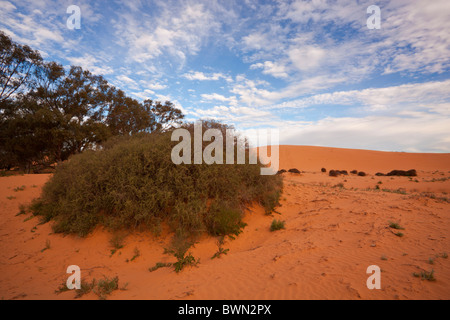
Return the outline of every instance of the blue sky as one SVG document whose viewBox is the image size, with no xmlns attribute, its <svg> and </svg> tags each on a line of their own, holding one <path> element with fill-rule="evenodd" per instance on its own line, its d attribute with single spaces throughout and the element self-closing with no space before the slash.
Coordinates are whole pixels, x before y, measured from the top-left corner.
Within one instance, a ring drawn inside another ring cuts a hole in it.
<svg viewBox="0 0 450 320">
<path fill-rule="evenodd" d="M 311 145 L 392 151 L 423 152 L 450 152 L 450 0 L 336 1 L 315 0 L 309 1 L 198 0 L 186 1 L 158 0 L 104 1 L 0 0 L 0 28 L 16 41 L 38 49 L 46 60 L 58 61 L 66 66 L 77 65 L 104 76 L 108 81 L 136 99 L 170 100 L 182 109 L 187 119 L 212 118 L 234 125 L 241 130 L 253 128 L 276 128 L 280 130 L 280 144 Z M 66 12 L 69 5 L 78 5 L 81 11 L 81 29 L 68 30 L 66 22 L 70 15 Z M 366 22 L 370 15 L 366 9 L 371 5 L 377 5 L 381 11 L 381 29 L 369 29 Z"/>
</svg>

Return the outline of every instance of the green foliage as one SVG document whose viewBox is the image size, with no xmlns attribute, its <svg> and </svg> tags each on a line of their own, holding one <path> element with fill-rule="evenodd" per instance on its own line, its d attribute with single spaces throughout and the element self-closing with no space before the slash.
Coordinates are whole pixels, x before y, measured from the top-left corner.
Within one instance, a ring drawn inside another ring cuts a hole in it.
<svg viewBox="0 0 450 320">
<path fill-rule="evenodd" d="M 226 255 L 229 251 L 229 249 L 224 249 L 221 247 L 220 246 L 218 250 L 211 258 L 211 259 L 220 258 L 221 255 L 224 254 Z"/>
<path fill-rule="evenodd" d="M 140 256 L 140 252 L 136 246 L 134 250 L 134 254 L 133 257 L 129 260 L 132 261 L 133 261 Z"/>
<path fill-rule="evenodd" d="M 21 215 L 26 214 L 26 206 L 24 204 L 20 204 L 19 207 L 19 212 L 15 215 L 17 216 Z"/>
<path fill-rule="evenodd" d="M 98 296 L 100 300 L 106 300 L 107 296 L 111 294 L 114 290 L 125 290 L 126 284 L 123 288 L 119 288 L 119 279 L 117 276 L 111 279 L 105 277 L 104 279 L 98 280 L 94 279 L 90 282 L 86 282 L 83 278 L 80 284 L 80 289 L 75 289 L 76 294 L 74 299 L 77 299 L 91 292 L 93 292 Z M 71 291 L 71 289 L 68 289 L 65 280 L 62 285 L 54 292 L 57 294 L 64 292 Z"/>
<path fill-rule="evenodd" d="M 30 209 L 44 221 L 54 220 L 53 229 L 55 233 L 74 233 L 85 236 L 99 224 L 114 230 L 129 228 L 144 228 L 154 231 L 159 229 L 163 220 L 175 231 L 191 236 L 205 231 L 213 235 L 238 235 L 245 225 L 241 220 L 246 208 L 254 202 L 264 205 L 266 211 L 272 211 L 278 200 L 283 182 L 279 176 L 260 176 L 260 164 L 225 165 L 187 164 L 175 165 L 171 159 L 171 151 L 176 142 L 171 142 L 171 131 L 163 132 L 143 133 L 132 136 L 116 137 L 106 142 L 101 150 L 89 150 L 74 156 L 67 162 L 61 164 L 49 181 L 43 188 L 42 196 L 31 204 Z"/>
<path fill-rule="evenodd" d="M 40 251 L 43 252 L 46 250 L 50 249 L 50 242 L 47 238 L 46 243 L 45 247 Z"/>
<path fill-rule="evenodd" d="M 436 281 L 436 278 L 434 276 L 434 270 L 430 271 L 432 272 L 424 271 L 419 272 L 421 273 L 413 273 L 414 278 L 415 277 L 419 277 L 423 280 L 434 281 Z"/>
<path fill-rule="evenodd" d="M 232 204 L 217 203 L 219 202 L 213 202 L 209 209 L 209 212 L 206 219 L 206 226 L 208 231 L 211 235 L 218 236 L 223 236 L 227 235 L 232 237 L 240 234 L 242 230 L 246 225 L 245 223 L 241 221 L 242 215 L 238 208 L 232 208 Z"/>
<path fill-rule="evenodd" d="M 278 230 L 285 229 L 285 222 L 283 221 L 274 219 L 270 227 L 270 231 L 274 231 Z"/>
<path fill-rule="evenodd" d="M 154 267 L 149 268 L 149 271 L 152 272 L 158 270 L 159 268 L 168 267 L 172 266 L 172 263 L 163 263 L 160 262 L 156 263 Z"/>
<path fill-rule="evenodd" d="M 98 296 L 100 300 L 106 300 L 107 296 L 111 294 L 114 291 L 119 289 L 119 281 L 118 277 L 115 277 L 111 279 L 107 278 L 99 280 L 97 284 L 93 289 L 94 293 Z"/>
<path fill-rule="evenodd" d="M 405 229 L 398 224 L 399 223 L 389 222 L 389 227 L 395 229 L 399 230 L 403 230 Z"/>
<path fill-rule="evenodd" d="M 123 248 L 124 246 L 124 234 L 120 233 L 115 233 L 110 240 L 110 244 L 113 248 L 111 251 L 111 256 L 119 249 Z"/>
<path fill-rule="evenodd" d="M 121 90 L 109 84 L 102 76 L 94 74 L 77 66 L 72 66 L 67 71 L 62 65 L 55 62 L 44 62 L 38 52 L 14 42 L 0 30 L 0 169 L 10 170 L 16 167 L 27 173 L 53 169 L 55 164 L 68 159 L 71 155 L 95 148 L 111 136 L 120 135 L 131 135 L 139 132 L 162 131 L 180 123 L 184 116 L 169 100 L 164 103 L 157 101 L 147 100 L 142 103 L 128 96 Z"/>
<path fill-rule="evenodd" d="M 184 267 L 189 266 L 196 266 L 199 262 L 199 260 L 197 260 L 193 257 L 191 253 L 185 254 L 187 253 L 175 253 L 175 257 L 178 258 L 176 262 L 172 264 L 176 273 L 179 273 Z"/>
</svg>

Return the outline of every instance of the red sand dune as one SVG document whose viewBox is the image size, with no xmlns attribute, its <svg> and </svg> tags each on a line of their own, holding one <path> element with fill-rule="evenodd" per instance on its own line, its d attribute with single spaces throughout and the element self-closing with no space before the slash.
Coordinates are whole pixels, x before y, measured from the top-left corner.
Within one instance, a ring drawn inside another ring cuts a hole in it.
<svg viewBox="0 0 450 320">
<path fill-rule="evenodd" d="M 210 259 L 218 249 L 216 239 L 205 236 L 189 251 L 201 261 L 196 267 L 188 267 L 177 274 L 170 268 L 162 268 L 150 273 L 148 269 L 158 262 L 174 262 L 174 257 L 163 253 L 171 240 L 168 231 L 158 238 L 142 233 L 130 233 L 125 239 L 125 246 L 112 255 L 109 241 L 111 234 L 99 228 L 86 238 L 53 234 L 50 224 L 38 225 L 38 218 L 30 218 L 31 214 L 17 215 L 20 204 L 26 204 L 39 195 L 42 187 L 51 175 L 25 175 L 0 178 L 0 297 L 4 299 L 74 299 L 75 292 L 54 293 L 67 280 L 66 267 L 74 264 L 80 266 L 83 280 L 119 277 L 119 287 L 126 286 L 126 290 L 115 290 L 108 299 L 450 299 L 450 259 L 446 258 L 450 251 L 450 154 L 420 154 L 296 146 L 280 146 L 280 169 L 296 168 L 305 172 L 301 174 L 283 173 L 284 187 L 281 204 L 274 216 L 266 216 L 261 208 L 255 207 L 244 217 L 248 225 L 235 240 L 227 239 L 223 247 L 229 250 L 228 254 L 216 259 Z M 381 290 L 368 290 L 366 269 L 371 265 L 378 265 L 381 269 Z M 375 172 L 387 172 L 394 169 L 416 169 L 419 177 L 376 177 Z M 354 175 L 333 177 L 319 171 L 323 167 L 329 169 L 366 171 L 369 176 L 359 177 Z M 285 221 L 286 229 L 272 232 L 269 228 L 273 218 Z M 435 281 L 422 280 L 412 274 L 434 270 Z M 389 226 L 390 221 L 400 223 L 404 237 L 397 237 Z M 98 299 L 92 291 L 80 299 Z M 130 262 L 136 248 L 140 251 L 140 256 Z M 13 190 L 24 185 L 25 190 Z"/>
</svg>

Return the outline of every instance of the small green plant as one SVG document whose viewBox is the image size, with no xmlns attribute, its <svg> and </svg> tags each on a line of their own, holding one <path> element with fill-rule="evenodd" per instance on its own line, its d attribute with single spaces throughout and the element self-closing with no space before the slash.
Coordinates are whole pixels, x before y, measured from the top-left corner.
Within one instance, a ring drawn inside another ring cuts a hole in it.
<svg viewBox="0 0 450 320">
<path fill-rule="evenodd" d="M 32 215 L 28 217 L 23 220 L 23 222 L 26 222 L 32 219 L 33 218 L 35 217 Z"/>
<path fill-rule="evenodd" d="M 331 188 L 335 188 L 344 189 L 344 184 L 343 183 L 339 183 L 335 185 Z"/>
<path fill-rule="evenodd" d="M 197 260 L 193 257 L 191 253 L 188 253 L 188 255 L 185 255 L 185 253 L 182 254 L 178 253 L 180 254 L 175 254 L 176 259 L 177 257 L 177 262 L 173 263 L 174 269 L 175 267 L 175 272 L 178 273 L 185 267 L 188 266 L 196 266 L 199 262 L 199 260 Z"/>
<path fill-rule="evenodd" d="M 7 200 L 12 200 L 17 198 L 14 196 L 9 196 L 5 198 L 9 199 Z"/>
<path fill-rule="evenodd" d="M 46 243 L 45 247 L 40 251 L 43 252 L 46 250 L 50 249 L 50 242 L 47 238 Z"/>
<path fill-rule="evenodd" d="M 285 222 L 283 221 L 274 219 L 270 227 L 270 231 L 273 231 L 271 232 L 278 230 L 285 229 Z"/>
<path fill-rule="evenodd" d="M 160 262 L 156 263 L 154 267 L 149 268 L 149 271 L 152 272 L 157 270 L 161 268 L 168 267 L 172 266 L 172 263 L 165 263 Z"/>
<path fill-rule="evenodd" d="M 82 280 L 81 281 L 80 285 L 80 289 L 75 289 L 76 294 L 75 299 L 77 299 L 81 297 L 86 294 L 90 293 L 95 286 L 96 285 L 96 281 L 94 278 L 91 283 L 88 283 Z"/>
<path fill-rule="evenodd" d="M 389 222 L 389 227 L 395 229 L 399 230 L 403 230 L 405 229 L 398 224 L 400 223 Z"/>
<path fill-rule="evenodd" d="M 448 258 L 448 254 L 447 253 L 443 253 L 441 256 L 442 258 L 447 259 Z"/>
<path fill-rule="evenodd" d="M 93 291 L 101 300 L 105 300 L 114 290 L 126 290 L 128 283 L 127 283 L 121 288 L 119 288 L 119 280 L 118 276 L 111 279 L 107 278 L 98 281 L 94 278 L 91 282 L 87 282 L 82 279 L 80 285 L 80 289 L 75 289 L 75 300 Z M 62 285 L 54 292 L 57 294 L 64 292 L 71 291 L 71 289 L 68 289 L 65 280 Z"/>
<path fill-rule="evenodd" d="M 99 280 L 96 287 L 95 286 L 93 290 L 95 294 L 96 293 L 100 300 L 106 300 L 107 296 L 111 294 L 114 290 L 118 290 L 119 288 L 119 280 L 117 276 L 111 279 L 107 278 Z"/>
<path fill-rule="evenodd" d="M 172 263 L 176 273 L 179 273 L 184 267 L 189 266 L 195 266 L 199 263 L 199 259 L 196 260 L 191 253 L 186 254 L 188 250 L 193 244 L 188 238 L 185 232 L 179 230 L 175 235 L 172 241 L 170 249 L 165 248 L 164 253 L 170 254 L 174 256 L 177 260 L 176 262 Z"/>
<path fill-rule="evenodd" d="M 14 189 L 12 190 L 16 192 L 25 190 L 26 186 L 24 185 L 22 185 L 22 186 L 14 188 Z"/>
<path fill-rule="evenodd" d="M 381 257 L 382 258 L 380 259 L 385 261 L 389 259 L 384 255 L 382 255 Z"/>
<path fill-rule="evenodd" d="M 130 260 L 130 261 L 134 261 L 136 258 L 140 256 L 140 252 L 136 246 L 134 250 L 134 255 Z"/>
<path fill-rule="evenodd" d="M 397 193 L 400 194 L 405 195 L 407 194 L 405 190 L 400 188 L 396 190 L 388 189 L 382 189 L 383 192 Z"/>
<path fill-rule="evenodd" d="M 433 265 L 434 263 L 434 259 L 433 258 L 429 258 L 428 261 L 429 264 Z"/>
<path fill-rule="evenodd" d="M 19 207 L 19 212 L 15 215 L 17 216 L 21 215 L 26 214 L 26 208 L 22 203 Z"/>
<path fill-rule="evenodd" d="M 224 249 L 221 247 L 220 246 L 218 252 L 217 252 L 210 258 L 212 259 L 216 258 L 220 258 L 221 255 L 224 254 L 226 255 L 228 253 L 229 249 Z"/>
<path fill-rule="evenodd" d="M 405 235 L 403 233 L 399 232 L 395 233 L 394 234 L 399 237 L 403 237 Z"/>
<path fill-rule="evenodd" d="M 436 281 L 436 278 L 434 276 L 434 270 L 431 270 L 431 272 L 426 271 L 422 271 L 419 273 L 413 273 L 413 276 L 416 277 L 423 279 L 421 280 Z"/>
<path fill-rule="evenodd" d="M 110 240 L 110 245 L 114 248 L 112 249 L 111 250 L 111 256 L 119 249 L 123 248 L 124 246 L 124 235 L 122 234 L 117 233 L 113 235 L 113 236 Z"/>
</svg>

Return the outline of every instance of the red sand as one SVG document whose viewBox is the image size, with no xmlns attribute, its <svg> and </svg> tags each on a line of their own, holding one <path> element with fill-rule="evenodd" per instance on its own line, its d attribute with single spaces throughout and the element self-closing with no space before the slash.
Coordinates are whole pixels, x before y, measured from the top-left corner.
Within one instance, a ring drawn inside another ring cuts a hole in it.
<svg viewBox="0 0 450 320">
<path fill-rule="evenodd" d="M 163 253 L 171 239 L 166 231 L 159 239 L 144 233 L 129 234 L 125 239 L 125 246 L 112 255 L 109 240 L 113 235 L 99 228 L 86 238 L 53 234 L 50 224 L 38 225 L 38 219 L 29 214 L 17 215 L 20 204 L 27 204 L 38 195 L 50 175 L 32 175 L 0 177 L 0 297 L 4 299 L 74 299 L 75 292 L 54 293 L 67 280 L 66 267 L 74 264 L 80 266 L 82 279 L 88 280 L 119 276 L 119 287 L 126 286 L 126 290 L 115 290 L 107 299 L 450 299 L 450 259 L 444 257 L 450 253 L 450 154 L 420 154 L 296 146 L 280 146 L 280 169 L 296 168 L 305 172 L 301 174 L 283 173 L 284 185 L 281 206 L 273 216 L 265 216 L 261 208 L 255 208 L 245 216 L 245 221 L 248 225 L 235 240 L 228 239 L 222 247 L 230 251 L 217 259 L 210 259 L 218 249 L 216 239 L 205 236 L 190 251 L 200 262 L 197 267 L 189 267 L 176 274 L 172 268 L 162 268 L 150 273 L 148 269 L 158 262 L 174 262 L 174 257 Z M 366 268 L 371 265 L 378 265 L 381 269 L 381 290 L 368 290 Z M 322 167 L 350 171 L 354 169 L 368 173 L 367 177 L 349 176 L 331 177 L 319 171 Z M 394 169 L 407 170 L 416 168 L 419 177 L 376 177 L 375 172 L 387 172 Z M 412 273 L 433 270 L 436 281 L 429 281 L 414 277 Z M 284 220 L 287 229 L 270 232 L 270 224 L 274 218 Z M 397 237 L 388 226 L 390 221 L 400 223 L 404 237 Z M 98 299 L 97 295 L 91 292 L 80 299 Z M 141 255 L 131 262 L 136 247 Z M 22 185 L 26 188 L 22 191 L 13 191 Z"/>
</svg>

